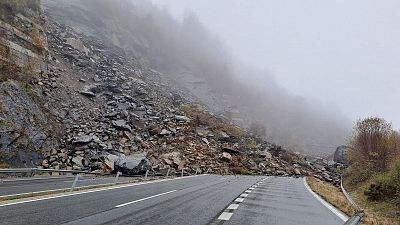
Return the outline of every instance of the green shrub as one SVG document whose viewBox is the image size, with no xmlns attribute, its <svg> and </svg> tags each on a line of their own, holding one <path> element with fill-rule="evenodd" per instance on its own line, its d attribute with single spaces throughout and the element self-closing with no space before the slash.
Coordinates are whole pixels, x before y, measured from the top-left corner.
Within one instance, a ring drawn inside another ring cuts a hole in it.
<svg viewBox="0 0 400 225">
<path fill-rule="evenodd" d="M 397 205 L 400 205 L 400 161 L 399 159 L 389 172 L 380 174 L 374 177 L 374 182 L 370 186 L 364 193 L 364 194 L 368 196 L 368 199 L 376 201 L 379 200 L 383 200 L 391 202 Z"/>
</svg>

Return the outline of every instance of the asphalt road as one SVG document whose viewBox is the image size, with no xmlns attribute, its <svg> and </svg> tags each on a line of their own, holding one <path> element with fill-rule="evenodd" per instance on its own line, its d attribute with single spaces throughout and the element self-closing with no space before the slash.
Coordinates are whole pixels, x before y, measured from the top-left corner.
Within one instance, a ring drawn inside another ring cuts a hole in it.
<svg viewBox="0 0 400 225">
<path fill-rule="evenodd" d="M 127 187 L 87 193 L 10 205 L 0 205 L 0 224 L 66 224 L 70 225 L 91 224 L 160 224 L 164 225 L 229 224 L 314 225 L 340 225 L 344 222 L 325 207 L 306 190 L 302 179 L 290 178 L 272 178 L 249 176 L 226 176 L 206 175 L 173 180 L 156 182 L 141 185 L 133 184 Z M 238 205 L 237 209 L 229 209 L 233 205 Z"/>
<path fill-rule="evenodd" d="M 19 194 L 24 193 L 44 191 L 57 189 L 61 189 L 70 188 L 75 178 L 74 176 L 69 176 L 65 177 L 61 176 L 59 177 L 37 177 L 33 178 L 13 179 L 3 179 L 0 183 L 0 196 Z M 76 184 L 76 187 L 92 185 L 101 184 L 113 183 L 115 179 L 114 177 L 107 177 L 85 176 L 81 176 Z M 123 177 L 119 177 L 118 181 L 121 182 L 126 181 L 133 178 Z"/>
</svg>

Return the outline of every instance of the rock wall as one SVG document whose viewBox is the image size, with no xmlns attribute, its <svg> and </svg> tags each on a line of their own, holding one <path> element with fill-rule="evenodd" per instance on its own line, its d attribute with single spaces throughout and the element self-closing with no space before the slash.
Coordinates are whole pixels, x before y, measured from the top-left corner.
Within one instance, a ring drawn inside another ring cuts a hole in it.
<svg viewBox="0 0 400 225">
<path fill-rule="evenodd" d="M 47 47 L 45 33 L 43 29 L 44 19 L 41 12 L 40 5 L 40 1 L 36 0 L 16 0 L 12 1 L 6 0 L 0 1 L 0 63 L 1 67 L 11 67 L 15 66 L 19 69 L 22 69 L 26 72 L 38 73 L 46 70 L 45 58 Z"/>
<path fill-rule="evenodd" d="M 49 123 L 50 119 L 46 115 L 42 102 L 38 97 L 39 91 L 34 89 L 31 84 L 32 80 L 38 79 L 46 70 L 46 63 L 47 45 L 46 36 L 43 28 L 44 22 L 44 18 L 40 6 L 40 0 L 2 0 L 0 3 L 0 167 L 10 166 L 25 167 L 31 167 L 36 165 L 40 162 L 43 155 L 50 150 L 52 145 L 48 135 L 49 131 L 52 127 Z"/>
</svg>

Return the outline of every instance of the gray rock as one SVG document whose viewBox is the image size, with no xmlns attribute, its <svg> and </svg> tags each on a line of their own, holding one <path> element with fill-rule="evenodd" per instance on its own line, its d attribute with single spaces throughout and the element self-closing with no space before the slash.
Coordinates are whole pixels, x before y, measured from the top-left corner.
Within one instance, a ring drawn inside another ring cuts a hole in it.
<svg viewBox="0 0 400 225">
<path fill-rule="evenodd" d="M 87 144 L 93 141 L 93 136 L 89 135 L 85 135 L 83 136 L 76 137 L 72 138 L 75 139 L 71 142 L 74 144 L 78 144 L 82 145 L 83 144 Z"/>
<path fill-rule="evenodd" d="M 206 138 L 202 138 L 202 141 L 208 145 L 209 143 L 209 142 Z"/>
<path fill-rule="evenodd" d="M 171 132 L 165 129 L 163 129 L 160 133 L 160 135 L 170 135 L 171 133 Z"/>
<path fill-rule="evenodd" d="M 233 159 L 232 158 L 231 154 L 227 153 L 228 152 L 223 152 L 222 155 L 222 160 L 229 162 Z"/>
<path fill-rule="evenodd" d="M 121 157 L 116 160 L 114 166 L 115 170 L 118 171 L 122 172 L 123 174 L 132 175 L 137 175 L 146 173 L 146 169 L 147 170 L 151 168 L 149 160 L 146 157 L 147 153 L 137 153 L 139 154 L 134 154 L 129 156 Z"/>
<path fill-rule="evenodd" d="M 83 162 L 84 158 L 80 156 L 75 156 L 77 157 L 72 158 L 72 162 L 77 166 L 81 168 L 83 167 Z"/>
<path fill-rule="evenodd" d="M 127 121 L 123 120 L 115 120 L 117 121 L 112 121 L 112 125 L 116 128 L 120 130 L 123 130 L 132 131 L 132 129 L 127 123 Z"/>
<path fill-rule="evenodd" d="M 87 97 L 91 98 L 96 97 L 96 94 L 92 93 L 94 92 L 88 91 L 80 91 L 79 93 Z"/>
<path fill-rule="evenodd" d="M 188 122 L 190 122 L 190 119 L 189 118 L 185 116 L 175 115 L 175 117 L 174 118 L 179 121 Z"/>
<path fill-rule="evenodd" d="M 108 170 L 113 171 L 114 171 L 115 167 L 114 166 L 115 162 L 118 160 L 119 156 L 111 154 L 106 154 L 104 157 L 104 163 Z"/>
</svg>

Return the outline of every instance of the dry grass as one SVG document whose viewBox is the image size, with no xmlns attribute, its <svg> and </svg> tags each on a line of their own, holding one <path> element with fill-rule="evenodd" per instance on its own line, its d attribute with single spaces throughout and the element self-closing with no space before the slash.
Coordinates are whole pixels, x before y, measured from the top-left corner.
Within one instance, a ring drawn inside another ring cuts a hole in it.
<svg viewBox="0 0 400 225">
<path fill-rule="evenodd" d="M 1 169 L 6 168 L 10 168 L 10 165 L 6 163 L 0 163 L 0 167 Z"/>
<path fill-rule="evenodd" d="M 318 194 L 327 201 L 348 215 L 352 215 L 355 211 L 351 205 L 347 201 L 347 200 L 338 187 L 336 187 L 326 182 L 320 180 L 313 177 L 308 177 L 307 181 L 312 190 Z M 364 225 L 400 225 L 400 221 L 393 218 L 387 218 L 382 214 L 377 212 L 383 210 L 387 210 L 389 209 L 387 205 L 384 206 L 380 204 L 374 206 L 369 203 L 370 207 L 365 207 L 367 200 L 364 194 L 356 191 L 351 193 L 354 199 L 361 207 L 365 209 Z M 359 190 L 363 190 L 361 186 Z"/>
<path fill-rule="evenodd" d="M 356 189 L 352 189 L 350 192 L 354 201 L 355 201 L 363 208 L 364 208 L 366 213 L 364 225 L 400 225 L 400 219 L 398 214 L 396 217 L 396 212 L 399 213 L 399 209 L 395 205 L 384 202 L 373 201 L 369 201 L 366 195 L 364 195 L 364 191 L 370 186 L 370 182 L 366 182 L 358 185 Z"/>
<path fill-rule="evenodd" d="M 354 214 L 355 213 L 355 209 L 350 205 L 345 197 L 338 187 L 332 185 L 326 182 L 324 182 L 320 180 L 313 177 L 307 177 L 307 182 L 313 191 L 320 195 L 321 197 L 334 206 L 339 209 L 346 214 L 350 216 Z"/>
</svg>

